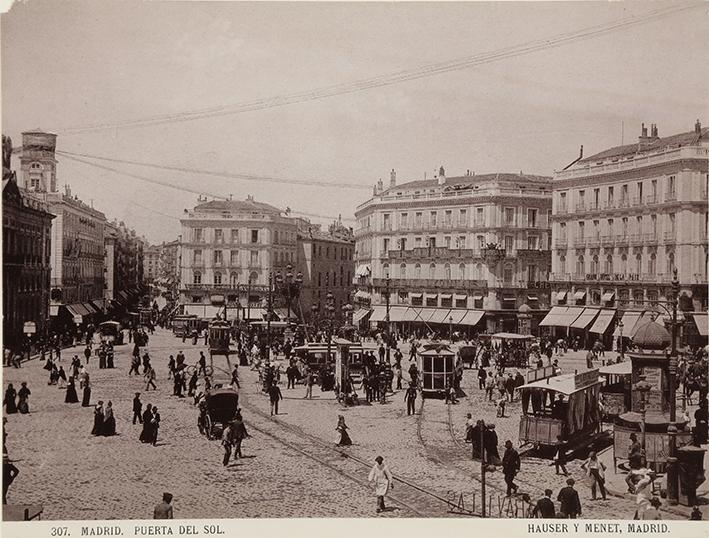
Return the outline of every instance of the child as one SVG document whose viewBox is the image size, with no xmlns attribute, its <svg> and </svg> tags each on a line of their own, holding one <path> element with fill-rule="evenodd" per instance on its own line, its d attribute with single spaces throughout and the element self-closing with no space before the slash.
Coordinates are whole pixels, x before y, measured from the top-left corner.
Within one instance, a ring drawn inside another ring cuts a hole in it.
<svg viewBox="0 0 709 538">
<path fill-rule="evenodd" d="M 497 409 L 497 417 L 501 418 L 505 418 L 505 414 L 506 398 L 504 394 L 500 396 L 499 395 L 497 402 L 496 401 Z"/>
</svg>

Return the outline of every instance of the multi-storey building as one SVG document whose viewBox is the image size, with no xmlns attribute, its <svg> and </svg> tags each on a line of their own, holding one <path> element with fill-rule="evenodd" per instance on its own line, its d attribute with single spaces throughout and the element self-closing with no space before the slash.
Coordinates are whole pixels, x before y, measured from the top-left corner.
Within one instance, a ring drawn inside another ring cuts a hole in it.
<svg viewBox="0 0 709 538">
<path fill-rule="evenodd" d="M 640 312 L 658 302 L 668 300 L 673 272 L 676 268 L 681 286 L 680 310 L 707 313 L 707 228 L 708 224 L 707 197 L 709 182 L 709 131 L 697 121 L 694 130 L 660 139 L 656 125 L 652 125 L 649 136 L 644 124 L 637 143 L 612 148 L 580 160 L 554 175 L 553 218 L 552 300 L 559 315 L 565 307 L 570 311 L 547 324 L 584 330 L 589 328 L 594 307 L 606 310 L 606 322 L 594 324 L 591 333 L 610 335 L 614 326 L 613 319 L 623 321 L 624 335 L 631 337 Z M 586 319 L 569 319 L 583 310 L 575 306 L 587 307 Z M 699 328 L 706 335 L 705 316 Z"/>
<path fill-rule="evenodd" d="M 3 293 L 3 343 L 6 347 L 18 350 L 28 341 L 24 338 L 25 323 L 30 322 L 27 326 L 32 343 L 36 343 L 47 335 L 49 316 L 51 225 L 54 216 L 49 212 L 45 203 L 31 194 L 18 187 L 15 172 L 10 170 L 11 141 L 3 135 Z"/>
<path fill-rule="evenodd" d="M 166 287 L 172 301 L 177 297 L 177 293 L 180 277 L 180 239 L 162 244 L 160 260 L 159 273 L 163 283 Z"/>
<path fill-rule="evenodd" d="M 114 221 L 106 224 L 104 265 L 106 285 L 106 296 L 119 311 L 124 311 L 138 301 L 143 292 L 144 264 L 144 248 L 145 240 L 132 229 L 128 228 L 123 221 Z"/>
<path fill-rule="evenodd" d="M 160 275 L 160 262 L 162 249 L 162 245 L 150 245 L 144 248 L 144 272 L 143 276 L 145 281 L 152 284 Z"/>
<path fill-rule="evenodd" d="M 551 178 L 525 174 L 496 174 L 476 175 L 468 171 L 464 176 L 447 178 L 442 166 L 437 177 L 396 185 L 396 173 L 392 170 L 389 188 L 385 190 L 381 179 L 375 187 L 373 197 L 356 209 L 355 283 L 358 288 L 354 298 L 360 306 L 374 306 L 370 321 L 384 321 L 388 277 L 389 283 L 390 321 L 412 329 L 448 331 L 451 326 L 468 325 L 478 331 L 518 330 L 518 308 L 525 303 L 531 310 L 533 328 L 548 310 L 548 291 L 547 278 L 550 267 Z M 356 313 L 356 318 L 367 312 L 365 308 Z"/>
<path fill-rule="evenodd" d="M 236 317 L 238 311 L 242 316 L 247 310 L 253 319 L 262 319 L 269 282 L 269 273 L 296 262 L 297 220 L 273 206 L 255 201 L 250 195 L 245 201 L 227 200 L 201 201 L 193 210 L 186 210 L 182 219 L 181 252 L 180 304 L 184 305 L 183 312 L 208 317 L 215 315 L 220 309 L 212 305 L 226 301 L 228 318 Z"/>
<path fill-rule="evenodd" d="M 30 131 L 22 133 L 23 141 L 20 157 L 23 189 L 33 193 L 47 204 L 49 212 L 55 215 L 51 231 L 51 252 L 50 256 L 51 272 L 50 313 L 55 329 L 62 330 L 71 327 L 73 323 L 80 324 L 95 320 L 104 311 L 104 235 L 105 215 L 72 195 L 68 185 L 63 193 L 57 192 L 55 151 L 56 135 L 39 131 Z"/>
<path fill-rule="evenodd" d="M 343 319 L 343 307 L 351 303 L 352 281 L 354 273 L 354 236 L 351 228 L 343 227 L 341 220 L 330 225 L 327 232 L 321 231 L 320 226 L 305 222 L 298 232 L 297 268 L 304 274 L 299 303 L 307 320 L 311 315 L 324 315 L 325 299 L 329 291 L 334 297 L 335 319 Z M 313 313 L 313 306 L 317 307 Z"/>
</svg>

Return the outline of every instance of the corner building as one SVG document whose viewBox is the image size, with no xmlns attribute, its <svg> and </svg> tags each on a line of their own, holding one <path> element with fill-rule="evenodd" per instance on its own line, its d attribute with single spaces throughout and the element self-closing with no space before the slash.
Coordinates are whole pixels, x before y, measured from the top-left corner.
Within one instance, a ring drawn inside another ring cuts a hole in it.
<svg viewBox="0 0 709 538">
<path fill-rule="evenodd" d="M 669 301 L 673 271 L 677 269 L 681 287 L 679 307 L 682 312 L 682 344 L 707 336 L 707 229 L 708 225 L 707 198 L 709 183 L 709 131 L 697 121 L 693 130 L 663 138 L 659 138 L 657 126 L 643 127 L 637 143 L 611 148 L 579 161 L 553 176 L 553 250 L 551 284 L 553 309 L 544 325 L 572 332 L 576 330 L 587 339 L 601 337 L 609 343 L 616 336 L 632 337 L 641 313 L 661 301 Z M 657 307 L 657 311 L 665 321 L 669 317 Z"/>
<path fill-rule="evenodd" d="M 444 337 L 451 330 L 464 332 L 533 331 L 547 312 L 549 304 L 548 276 L 550 267 L 551 178 L 533 175 L 500 173 L 477 175 L 469 171 L 463 176 L 448 178 L 442 166 L 436 178 L 412 181 L 397 186 L 395 170 L 391 172 L 389 188 L 385 189 L 381 179 L 374 189 L 373 196 L 357 208 L 355 238 L 355 302 L 361 308 L 354 313 L 355 321 L 381 323 L 386 319 L 387 276 L 389 278 L 389 318 L 394 329 L 410 334 L 436 331 Z M 530 308 L 531 326 L 520 327 L 518 310 L 523 304 Z"/>
</svg>

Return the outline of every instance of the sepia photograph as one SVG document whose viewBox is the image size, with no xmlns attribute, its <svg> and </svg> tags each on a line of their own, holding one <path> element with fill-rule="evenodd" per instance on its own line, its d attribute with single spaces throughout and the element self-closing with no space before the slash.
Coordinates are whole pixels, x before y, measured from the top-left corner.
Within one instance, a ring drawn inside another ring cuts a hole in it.
<svg viewBox="0 0 709 538">
<path fill-rule="evenodd" d="M 310 2 L 6 0 L 0 22 L 2 157 L 3 526 L 9 536 L 44 528 L 40 536 L 236 535 L 228 520 L 281 520 L 269 532 L 284 534 L 294 518 L 310 518 L 310 534 L 356 534 L 345 517 L 401 525 L 415 518 L 484 524 L 487 519 L 504 520 L 529 534 L 577 532 L 667 534 L 681 521 L 709 520 L 709 299 L 709 4 L 700 1 L 612 2 Z M 701 523 L 688 523 L 687 536 L 707 533 Z M 586 525 L 537 519 L 614 521 Z"/>
</svg>

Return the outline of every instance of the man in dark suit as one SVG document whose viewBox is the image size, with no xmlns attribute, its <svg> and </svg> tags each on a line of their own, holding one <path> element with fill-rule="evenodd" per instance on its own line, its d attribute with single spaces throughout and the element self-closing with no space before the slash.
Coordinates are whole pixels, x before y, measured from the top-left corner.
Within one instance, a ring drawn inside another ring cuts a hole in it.
<svg viewBox="0 0 709 538">
<path fill-rule="evenodd" d="M 545 496 L 539 499 L 536 504 L 532 512 L 532 516 L 538 518 L 556 518 L 554 502 L 551 499 L 552 492 L 553 493 L 551 489 L 545 489 Z"/>
<path fill-rule="evenodd" d="M 578 493 L 573 487 L 575 483 L 574 478 L 569 478 L 567 481 L 567 486 L 561 489 L 558 495 L 557 499 L 560 503 L 560 512 L 561 518 L 570 519 L 575 519 L 583 514 Z"/>
<path fill-rule="evenodd" d="M 513 481 L 516 474 L 519 472 L 521 464 L 518 452 L 514 449 L 511 441 L 507 440 L 505 444 L 506 449 L 502 459 L 503 474 L 507 487 L 507 497 L 511 496 L 513 489 L 516 494 L 518 487 Z"/>
<path fill-rule="evenodd" d="M 133 401 L 133 418 L 132 420 L 133 424 L 136 424 L 136 420 L 141 424 L 143 424 L 142 411 L 142 403 L 140 400 L 140 393 L 136 391 Z"/>
</svg>

